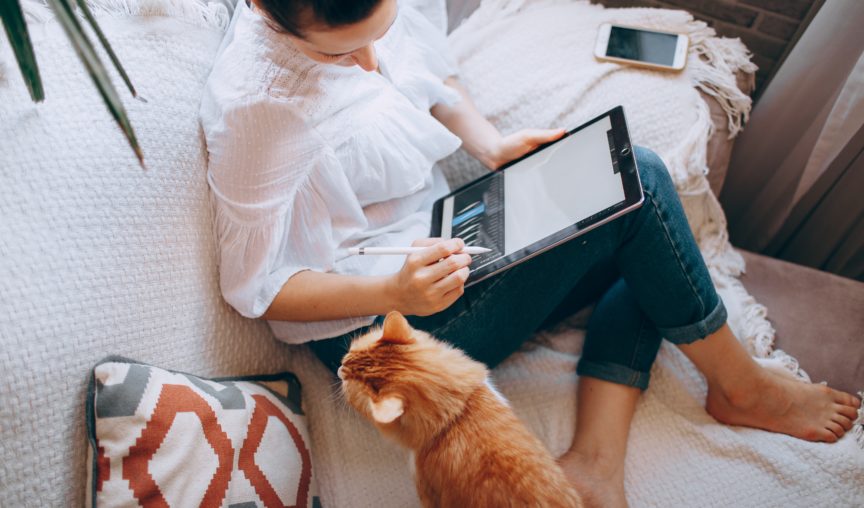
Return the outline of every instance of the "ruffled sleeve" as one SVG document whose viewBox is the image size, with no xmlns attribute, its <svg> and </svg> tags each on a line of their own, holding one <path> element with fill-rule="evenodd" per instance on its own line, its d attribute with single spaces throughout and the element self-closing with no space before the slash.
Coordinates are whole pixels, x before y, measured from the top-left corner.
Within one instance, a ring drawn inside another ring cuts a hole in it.
<svg viewBox="0 0 864 508">
<path fill-rule="evenodd" d="M 288 101 L 266 96 L 240 99 L 209 114 L 219 117 L 203 121 L 209 154 L 208 180 L 212 193 L 219 250 L 220 286 L 225 300 L 245 317 L 254 318 L 261 316 L 290 277 L 302 270 L 331 271 L 334 265 L 337 247 L 345 237 L 365 228 L 366 220 L 337 160 L 330 149 Z"/>
<path fill-rule="evenodd" d="M 400 4 L 399 19 L 376 47 L 380 57 L 391 74 L 394 83 L 419 109 L 427 109 L 436 104 L 441 103 L 451 105 L 460 101 L 461 97 L 457 91 L 443 84 L 445 79 L 458 73 L 456 62 L 452 55 L 444 32 L 435 26 L 422 14 L 410 5 Z"/>
</svg>

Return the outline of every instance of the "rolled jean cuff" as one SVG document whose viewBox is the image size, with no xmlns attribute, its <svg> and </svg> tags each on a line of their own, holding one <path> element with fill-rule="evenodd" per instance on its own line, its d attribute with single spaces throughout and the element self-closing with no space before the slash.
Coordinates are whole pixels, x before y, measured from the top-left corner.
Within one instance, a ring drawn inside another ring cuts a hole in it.
<svg viewBox="0 0 864 508">
<path fill-rule="evenodd" d="M 595 378 L 614 383 L 637 388 L 644 391 L 648 386 L 650 378 L 650 373 L 638 371 L 622 365 L 606 362 L 587 361 L 583 359 L 578 362 L 576 371 L 579 376 L 586 376 Z"/>
<path fill-rule="evenodd" d="M 703 319 L 695 323 L 679 327 L 667 328 L 657 327 L 660 335 L 676 345 L 689 344 L 701 339 L 715 332 L 726 323 L 728 316 L 726 308 L 722 300 L 718 296 L 718 302 L 714 309 Z"/>
</svg>

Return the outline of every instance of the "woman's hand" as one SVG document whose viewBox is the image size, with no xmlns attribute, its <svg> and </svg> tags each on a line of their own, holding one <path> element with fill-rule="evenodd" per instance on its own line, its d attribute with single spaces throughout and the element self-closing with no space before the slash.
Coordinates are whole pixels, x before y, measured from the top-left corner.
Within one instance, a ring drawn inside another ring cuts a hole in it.
<svg viewBox="0 0 864 508">
<path fill-rule="evenodd" d="M 455 254 L 464 248 L 464 242 L 457 238 L 445 240 L 438 238 L 428 238 L 413 242 L 412 246 L 429 247 L 421 252 L 409 255 L 400 271 L 392 276 L 390 285 L 397 310 L 404 314 L 423 316 L 429 315 L 442 311 L 454 303 L 464 292 L 464 285 L 470 271 L 468 266 L 471 262 L 471 256 L 467 254 Z"/>
<path fill-rule="evenodd" d="M 487 151 L 487 156 L 482 158 L 481 162 L 489 168 L 494 170 L 511 161 L 519 158 L 542 145 L 560 139 L 567 131 L 563 129 L 525 129 L 506 136 L 499 136 L 498 140 L 492 143 L 492 148 Z"/>
</svg>

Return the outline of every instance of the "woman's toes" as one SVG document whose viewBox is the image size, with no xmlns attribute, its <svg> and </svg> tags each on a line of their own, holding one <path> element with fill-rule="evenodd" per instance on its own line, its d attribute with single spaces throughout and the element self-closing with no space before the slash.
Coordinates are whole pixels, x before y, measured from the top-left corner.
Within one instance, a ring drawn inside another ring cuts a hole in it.
<svg viewBox="0 0 864 508">
<path fill-rule="evenodd" d="M 838 413 L 848 418 L 853 421 L 857 418 L 858 414 L 858 410 L 851 406 L 840 404 L 835 404 L 833 410 L 834 408 L 835 413 Z"/>
<path fill-rule="evenodd" d="M 820 439 L 815 441 L 820 441 L 828 443 L 834 443 L 839 440 L 838 436 L 830 430 L 826 428 L 820 432 Z"/>
<path fill-rule="evenodd" d="M 845 429 L 839 424 L 831 420 L 826 426 L 826 427 L 836 438 L 833 442 L 842 437 L 845 433 Z"/>
<path fill-rule="evenodd" d="M 834 397 L 834 401 L 840 404 L 854 408 L 860 407 L 861 401 L 856 397 L 850 394 L 836 390 L 832 390 Z"/>
<path fill-rule="evenodd" d="M 852 429 L 853 423 L 851 419 L 844 416 L 840 414 L 835 414 L 832 420 L 836 423 L 840 425 L 846 432 Z"/>
<path fill-rule="evenodd" d="M 835 443 L 839 438 L 835 433 L 826 426 L 821 428 L 813 428 L 803 436 L 806 440 L 814 442 L 820 442 Z"/>
</svg>

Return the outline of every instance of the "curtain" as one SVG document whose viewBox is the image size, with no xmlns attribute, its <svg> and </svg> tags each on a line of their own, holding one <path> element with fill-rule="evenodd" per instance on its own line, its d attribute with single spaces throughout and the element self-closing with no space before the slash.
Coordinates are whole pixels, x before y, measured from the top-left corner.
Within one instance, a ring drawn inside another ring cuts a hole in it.
<svg viewBox="0 0 864 508">
<path fill-rule="evenodd" d="M 727 215 L 732 242 L 738 246 L 864 281 L 864 115 L 864 1 L 827 0 L 767 88 L 754 109 L 750 123 L 736 142 L 726 183 L 720 198 Z"/>
</svg>

